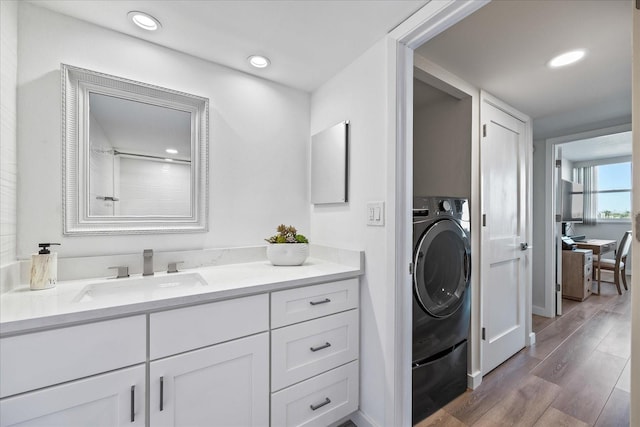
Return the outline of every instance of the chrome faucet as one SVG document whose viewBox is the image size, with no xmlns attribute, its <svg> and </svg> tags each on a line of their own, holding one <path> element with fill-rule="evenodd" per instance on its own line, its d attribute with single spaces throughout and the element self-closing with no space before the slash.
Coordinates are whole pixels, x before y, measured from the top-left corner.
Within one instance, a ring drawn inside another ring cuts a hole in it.
<svg viewBox="0 0 640 427">
<path fill-rule="evenodd" d="M 143 252 L 143 276 L 147 276 L 154 275 L 153 262 L 153 250 L 151 249 L 145 249 Z"/>
</svg>

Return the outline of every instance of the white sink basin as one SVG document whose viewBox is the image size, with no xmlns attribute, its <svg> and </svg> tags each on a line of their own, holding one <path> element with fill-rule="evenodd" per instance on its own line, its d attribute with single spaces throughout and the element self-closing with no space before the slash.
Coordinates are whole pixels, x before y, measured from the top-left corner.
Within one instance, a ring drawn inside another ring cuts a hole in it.
<svg viewBox="0 0 640 427">
<path fill-rule="evenodd" d="M 151 300 L 188 294 L 208 285 L 199 273 L 190 273 L 186 274 L 179 274 L 126 279 L 110 280 L 85 286 L 72 301 L 79 303 L 97 302 L 102 303 L 117 302 L 131 302 L 139 300 Z"/>
</svg>

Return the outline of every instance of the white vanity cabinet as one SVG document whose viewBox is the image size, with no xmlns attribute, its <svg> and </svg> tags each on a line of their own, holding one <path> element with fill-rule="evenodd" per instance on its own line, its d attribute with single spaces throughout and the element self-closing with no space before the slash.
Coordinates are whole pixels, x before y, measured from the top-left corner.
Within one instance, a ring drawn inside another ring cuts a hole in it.
<svg viewBox="0 0 640 427">
<path fill-rule="evenodd" d="M 150 395 L 150 426 L 216 426 L 233 427 L 269 426 L 269 294 L 251 296 L 150 314 L 150 349 L 151 359 L 149 373 Z"/>
<path fill-rule="evenodd" d="M 0 339 L 0 426 L 42 426 L 145 426 L 145 399 L 146 321 L 145 316 L 130 317 L 15 336 Z"/>
<path fill-rule="evenodd" d="M 273 293 L 271 303 L 272 330 L 271 337 L 271 426 L 326 426 L 357 410 L 359 398 L 359 370 L 358 366 L 359 346 L 359 292 L 358 279 L 351 279 L 331 283 L 287 290 Z"/>
<path fill-rule="evenodd" d="M 359 278 L 279 290 L 267 290 L 257 294 L 207 302 L 165 306 L 160 309 L 152 305 L 128 316 L 45 330 L 5 336 L 0 339 L 0 426 L 105 426 L 182 426 L 243 427 L 326 426 L 357 410 L 359 395 Z"/>
</svg>

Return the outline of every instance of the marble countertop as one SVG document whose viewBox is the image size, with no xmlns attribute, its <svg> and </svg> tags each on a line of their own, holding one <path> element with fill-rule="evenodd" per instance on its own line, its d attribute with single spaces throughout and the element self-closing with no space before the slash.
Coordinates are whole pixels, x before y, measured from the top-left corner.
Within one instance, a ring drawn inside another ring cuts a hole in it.
<svg viewBox="0 0 640 427">
<path fill-rule="evenodd" d="M 0 296 L 0 336 L 7 336 L 75 324 L 174 308 L 183 306 L 280 290 L 288 288 L 356 277 L 362 274 L 362 266 L 347 265 L 318 258 L 309 258 L 302 266 L 290 267 L 276 267 L 265 261 L 252 262 L 186 269 L 178 273 L 156 273 L 154 277 L 170 276 L 174 278 L 191 273 L 199 273 L 206 283 L 199 286 L 161 290 L 157 292 L 124 292 L 120 295 L 114 294 L 107 298 L 80 298 L 87 286 L 99 284 L 127 287 L 128 281 L 142 278 L 139 274 L 126 279 L 89 279 L 62 281 L 54 288 L 32 292 L 28 285 L 19 287 Z"/>
</svg>

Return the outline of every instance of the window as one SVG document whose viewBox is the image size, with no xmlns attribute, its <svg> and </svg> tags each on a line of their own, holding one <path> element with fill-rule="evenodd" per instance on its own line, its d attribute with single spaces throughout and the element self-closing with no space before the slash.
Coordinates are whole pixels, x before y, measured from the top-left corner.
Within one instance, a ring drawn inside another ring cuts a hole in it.
<svg viewBox="0 0 640 427">
<path fill-rule="evenodd" d="M 562 145 L 562 156 L 568 160 L 567 166 L 572 170 L 572 181 L 583 185 L 583 225 L 595 225 L 600 222 L 630 222 L 632 183 L 632 137 L 631 130 L 625 130 L 620 132 L 611 133 L 585 139 L 576 140 Z M 566 169 L 562 175 L 568 175 Z"/>
<path fill-rule="evenodd" d="M 594 200 L 596 204 L 597 220 L 626 220 L 630 219 L 631 204 L 631 162 L 626 162 L 622 163 L 605 164 L 595 166 L 596 172 L 596 185 L 593 191 L 596 196 Z"/>
</svg>

